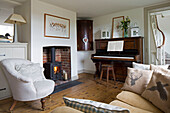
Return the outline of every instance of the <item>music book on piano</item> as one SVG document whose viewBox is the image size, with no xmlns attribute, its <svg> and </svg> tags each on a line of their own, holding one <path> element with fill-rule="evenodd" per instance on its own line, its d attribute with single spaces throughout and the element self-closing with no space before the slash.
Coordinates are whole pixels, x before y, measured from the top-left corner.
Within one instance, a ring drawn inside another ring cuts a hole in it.
<svg viewBox="0 0 170 113">
<path fill-rule="evenodd" d="M 108 41 L 107 50 L 108 51 L 123 51 L 124 41 Z"/>
</svg>

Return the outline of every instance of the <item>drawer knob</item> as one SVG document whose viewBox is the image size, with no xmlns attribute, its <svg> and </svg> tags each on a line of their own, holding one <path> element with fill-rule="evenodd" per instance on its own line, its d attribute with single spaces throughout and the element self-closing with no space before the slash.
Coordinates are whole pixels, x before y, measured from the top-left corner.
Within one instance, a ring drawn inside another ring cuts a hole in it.
<svg viewBox="0 0 170 113">
<path fill-rule="evenodd" d="M 7 55 L 3 54 L 1 55 L 0 56 L 5 56 Z"/>
</svg>

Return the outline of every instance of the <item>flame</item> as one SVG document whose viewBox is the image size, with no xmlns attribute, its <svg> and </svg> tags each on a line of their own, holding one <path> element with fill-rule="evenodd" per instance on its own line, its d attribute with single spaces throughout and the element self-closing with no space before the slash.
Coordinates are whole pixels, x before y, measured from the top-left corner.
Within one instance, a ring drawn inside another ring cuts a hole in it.
<svg viewBox="0 0 170 113">
<path fill-rule="evenodd" d="M 55 75 L 58 71 L 58 66 L 55 66 L 54 69 L 54 73 Z"/>
</svg>

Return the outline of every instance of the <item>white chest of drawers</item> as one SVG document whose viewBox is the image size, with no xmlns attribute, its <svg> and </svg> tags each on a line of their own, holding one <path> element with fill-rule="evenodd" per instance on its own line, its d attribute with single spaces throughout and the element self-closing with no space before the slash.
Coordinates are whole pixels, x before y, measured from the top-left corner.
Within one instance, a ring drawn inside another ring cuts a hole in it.
<svg viewBox="0 0 170 113">
<path fill-rule="evenodd" d="M 0 43 L 0 61 L 7 58 L 20 58 L 27 59 L 27 43 Z M 8 81 L 7 81 L 5 76 L 0 66 L 0 100 L 6 98 L 11 97 L 11 93 L 10 89 L 8 85 Z"/>
</svg>

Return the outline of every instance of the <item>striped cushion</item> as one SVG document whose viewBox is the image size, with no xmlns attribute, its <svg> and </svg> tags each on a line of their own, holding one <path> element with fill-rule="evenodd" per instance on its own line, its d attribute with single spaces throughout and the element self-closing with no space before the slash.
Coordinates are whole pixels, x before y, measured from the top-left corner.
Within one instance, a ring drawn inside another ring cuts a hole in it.
<svg viewBox="0 0 170 113">
<path fill-rule="evenodd" d="M 63 97 L 64 101 L 67 107 L 68 106 L 78 110 L 82 111 L 86 113 L 130 113 L 128 109 L 119 107 L 118 106 L 114 106 L 107 104 L 103 103 L 90 100 L 80 99 L 71 98 Z"/>
</svg>

